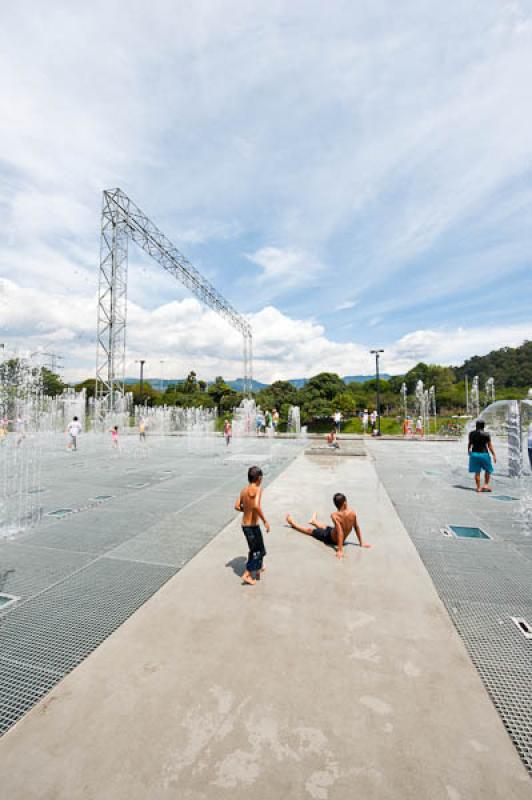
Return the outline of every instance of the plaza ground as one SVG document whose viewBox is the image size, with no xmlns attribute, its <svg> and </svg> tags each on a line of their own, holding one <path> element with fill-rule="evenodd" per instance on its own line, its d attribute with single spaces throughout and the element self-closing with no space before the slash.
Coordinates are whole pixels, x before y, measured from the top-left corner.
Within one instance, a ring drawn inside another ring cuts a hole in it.
<svg viewBox="0 0 532 800">
<path fill-rule="evenodd" d="M 449 504 L 474 502 L 466 490 L 457 489 L 437 507 L 430 470 L 460 469 L 448 444 L 381 442 L 367 444 L 368 458 L 294 456 L 294 450 L 272 459 L 265 503 L 272 526 L 266 576 L 255 588 L 240 585 L 245 550 L 237 519 L 232 521 L 123 624 L 0 739 L 4 792 L 12 798 L 233 798 L 246 796 L 335 800 L 357 795 L 372 798 L 532 798 L 532 786 L 522 761 L 466 649 L 469 640 L 460 637 L 419 554 L 428 562 L 413 534 L 407 533 L 379 477 L 381 473 L 393 499 L 396 489 L 411 509 L 410 494 L 428 492 L 427 513 L 439 513 L 449 523 Z M 285 510 L 306 519 L 313 510 L 329 511 L 332 492 L 344 490 L 356 503 L 365 537 L 375 546 L 368 551 L 349 545 L 343 563 L 328 548 L 283 526 Z M 241 461 L 218 493 L 230 504 L 248 456 L 256 456 L 267 443 L 252 443 L 254 452 L 240 454 Z M 489 546 L 500 544 L 517 552 L 511 541 L 505 541 L 502 511 Z M 223 455 L 202 456 L 205 473 L 221 472 Z M 161 538 L 187 541 L 188 529 L 166 527 Z M 463 610 L 479 599 L 464 592 L 458 603 Z M 139 557 L 139 545 L 114 559 Z M 504 503 L 475 495 L 498 510 Z M 438 543 L 462 546 L 438 534 Z M 153 552 L 157 538 L 156 525 L 149 541 Z M 105 514 L 99 509 L 102 530 L 106 529 Z M 476 556 L 464 556 L 466 566 Z"/>
</svg>

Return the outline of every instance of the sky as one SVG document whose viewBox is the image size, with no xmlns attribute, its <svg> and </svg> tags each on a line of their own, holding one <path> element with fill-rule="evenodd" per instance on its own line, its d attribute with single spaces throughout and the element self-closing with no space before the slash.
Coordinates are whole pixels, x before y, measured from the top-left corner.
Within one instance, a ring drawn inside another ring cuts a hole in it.
<svg viewBox="0 0 532 800">
<path fill-rule="evenodd" d="M 7 353 L 60 353 L 63 377 L 72 382 L 94 376 L 101 191 L 119 186 L 253 326 L 255 376 L 259 381 L 304 377 L 326 370 L 345 375 L 373 373 L 372 348 L 383 348 L 381 370 L 399 375 L 420 361 L 457 365 L 468 357 L 532 338 L 532 4 L 527 0 L 449 0 L 445 3 L 383 0 L 150 0 L 94 0 L 90 3 L 19 1 L 3 8 L 0 41 L 0 334 Z M 129 249 L 127 375 L 135 375 L 142 357 L 149 377 L 179 378 L 194 368 L 201 378 L 242 376 L 241 336 L 131 243 Z"/>
</svg>

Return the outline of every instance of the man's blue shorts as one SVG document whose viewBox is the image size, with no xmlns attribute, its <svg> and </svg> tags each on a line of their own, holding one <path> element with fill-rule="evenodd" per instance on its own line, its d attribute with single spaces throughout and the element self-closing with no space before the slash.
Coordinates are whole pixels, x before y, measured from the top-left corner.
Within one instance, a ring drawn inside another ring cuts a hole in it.
<svg viewBox="0 0 532 800">
<path fill-rule="evenodd" d="M 469 473 L 480 474 L 483 470 L 489 474 L 493 473 L 493 466 L 491 457 L 488 452 L 483 452 L 479 453 L 475 452 L 471 452 L 469 456 Z"/>
</svg>

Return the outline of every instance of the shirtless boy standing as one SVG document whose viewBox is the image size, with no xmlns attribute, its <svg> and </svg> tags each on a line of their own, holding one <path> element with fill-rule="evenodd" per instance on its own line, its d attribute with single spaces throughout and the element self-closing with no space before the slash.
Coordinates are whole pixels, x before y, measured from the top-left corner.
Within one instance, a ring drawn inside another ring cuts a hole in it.
<svg viewBox="0 0 532 800">
<path fill-rule="evenodd" d="M 354 528 L 360 547 L 368 548 L 372 545 L 363 542 L 355 511 L 348 506 L 346 496 L 341 493 L 336 493 L 333 498 L 333 502 L 337 510 L 330 515 L 334 526 L 325 526 L 317 521 L 317 512 L 314 513 L 308 527 L 299 526 L 288 513 L 285 520 L 292 528 L 302 533 L 312 536 L 325 544 L 336 546 L 336 557 L 339 559 L 343 558 L 344 552 L 343 547 L 345 541 Z"/>
<path fill-rule="evenodd" d="M 267 532 L 270 533 L 270 527 L 261 508 L 262 491 L 261 486 L 263 474 L 261 468 L 253 465 L 248 471 L 248 485 L 242 489 L 234 507 L 238 511 L 243 512 L 242 528 L 248 544 L 249 551 L 247 564 L 242 579 L 246 584 L 254 585 L 263 570 L 263 559 L 266 554 L 261 529 L 259 525 L 259 519 L 263 522 Z M 255 572 L 256 578 L 252 577 Z"/>
</svg>

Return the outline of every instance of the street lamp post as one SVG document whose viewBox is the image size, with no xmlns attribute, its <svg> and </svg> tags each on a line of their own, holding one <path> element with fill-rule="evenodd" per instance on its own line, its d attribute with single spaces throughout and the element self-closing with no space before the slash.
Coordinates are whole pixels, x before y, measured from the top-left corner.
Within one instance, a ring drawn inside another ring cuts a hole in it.
<svg viewBox="0 0 532 800">
<path fill-rule="evenodd" d="M 381 425 L 380 402 L 380 385 L 379 362 L 380 354 L 385 351 L 382 349 L 374 349 L 369 352 L 375 355 L 376 363 L 376 381 L 377 403 L 377 436 L 381 436 Z"/>
</svg>

